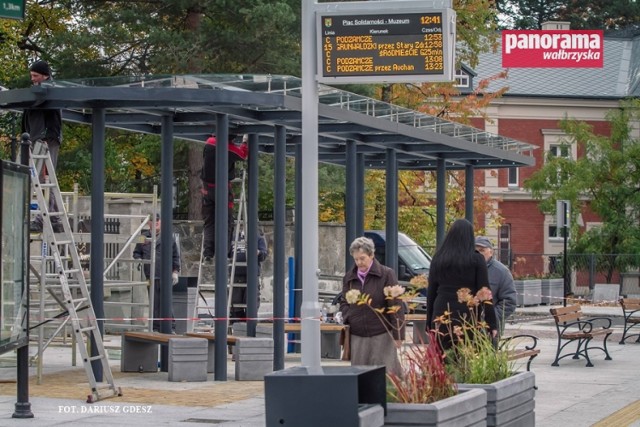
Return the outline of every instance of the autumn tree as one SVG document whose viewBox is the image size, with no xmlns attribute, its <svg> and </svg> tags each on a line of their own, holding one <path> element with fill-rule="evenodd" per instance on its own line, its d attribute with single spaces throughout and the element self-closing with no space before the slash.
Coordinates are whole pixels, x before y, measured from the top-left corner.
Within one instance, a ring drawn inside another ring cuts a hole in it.
<svg viewBox="0 0 640 427">
<path fill-rule="evenodd" d="M 581 155 L 578 159 L 548 154 L 543 166 L 523 184 L 540 203 L 540 209 L 547 213 L 554 213 L 556 200 L 567 200 L 571 202 L 571 209 L 570 251 L 579 254 L 612 254 L 607 258 L 602 258 L 597 270 L 606 273 L 607 279 L 611 280 L 614 270 L 623 271 L 632 260 L 620 254 L 637 254 L 640 250 L 640 185 L 640 141 L 633 133 L 640 117 L 640 100 L 624 102 L 621 109 L 612 110 L 607 117 L 610 128 L 609 135 L 596 134 L 590 125 L 584 122 L 568 119 L 561 120 L 560 127 L 567 135 L 562 142 L 566 148 L 576 146 Z M 577 216 L 587 208 L 598 216 L 602 222 L 600 226 L 584 229 L 578 223 Z"/>
<path fill-rule="evenodd" d="M 481 117 L 487 119 L 485 108 L 496 98 L 501 96 L 509 88 L 505 87 L 495 92 L 490 92 L 488 88 L 492 81 L 506 78 L 506 72 L 479 81 L 471 93 L 465 95 L 452 83 L 397 84 L 380 86 L 377 97 L 383 101 L 409 108 L 449 120 L 468 124 L 472 118 Z M 436 181 L 435 172 L 419 171 L 399 171 L 399 229 L 407 233 L 425 247 L 435 247 L 436 218 L 435 213 L 435 189 Z M 492 1 L 478 0 L 461 0 L 453 2 L 457 15 L 457 34 L 458 40 L 456 53 L 458 65 L 463 64 L 473 67 L 477 64 L 479 54 L 495 48 L 497 39 L 497 12 Z M 384 228 L 384 171 L 367 171 L 367 199 L 371 207 L 366 211 L 370 213 L 365 222 L 367 228 Z M 446 201 L 447 223 L 464 216 L 464 171 L 449 171 Z M 500 222 L 499 214 L 493 210 L 488 196 L 476 189 L 474 197 L 474 211 L 486 215 L 491 221 Z"/>
<path fill-rule="evenodd" d="M 10 58 L 12 64 L 3 66 L 0 77 L 8 88 L 29 86 L 27 66 L 36 59 L 44 59 L 50 62 L 57 80 L 92 77 L 137 76 L 168 74 L 229 73 L 299 74 L 300 50 L 300 4 L 298 0 L 111 0 L 31 0 L 27 3 L 26 20 L 0 26 L 0 35 L 4 34 L 2 48 L 3 58 Z M 123 189 L 133 191 L 159 182 L 159 139 L 147 146 L 153 139 L 108 131 L 107 149 L 120 152 L 107 154 L 107 159 L 120 159 L 109 171 L 115 171 L 119 167 L 137 168 L 133 173 L 134 178 L 118 185 L 107 178 L 107 190 Z M 175 170 L 179 182 L 190 182 L 181 194 L 192 194 L 189 211 L 198 216 L 200 203 L 199 192 L 202 145 L 196 143 L 176 142 Z M 90 153 L 90 140 L 85 131 L 66 124 L 60 158 L 61 183 L 71 182 L 79 176 L 78 162 L 65 160 L 82 160 L 79 152 Z M 10 129 L 5 128 L 3 134 L 9 134 Z M 80 190 L 91 191 L 82 185 Z"/>
</svg>

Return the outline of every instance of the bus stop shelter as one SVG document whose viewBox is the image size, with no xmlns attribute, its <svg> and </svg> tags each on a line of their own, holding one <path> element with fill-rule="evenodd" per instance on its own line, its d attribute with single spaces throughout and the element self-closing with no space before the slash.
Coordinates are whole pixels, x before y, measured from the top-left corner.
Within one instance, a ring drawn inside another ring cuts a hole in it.
<svg viewBox="0 0 640 427">
<path fill-rule="evenodd" d="M 302 121 L 301 78 L 287 76 L 256 75 L 182 75 L 178 76 L 122 77 L 58 81 L 53 85 L 0 91 L 0 109 L 18 111 L 28 108 L 60 108 L 65 121 L 92 126 L 92 163 L 91 214 L 93 222 L 91 240 L 91 290 L 94 309 L 98 318 L 104 318 L 103 298 L 104 220 L 105 130 L 109 128 L 161 136 L 161 200 L 172 200 L 173 144 L 175 140 L 195 141 L 203 144 L 211 134 L 216 134 L 218 150 L 216 169 L 216 205 L 225 205 L 227 198 L 227 149 L 229 134 L 249 134 L 247 252 L 257 252 L 257 234 L 258 153 L 270 153 L 275 158 L 274 183 L 274 369 L 284 368 L 285 267 L 285 168 L 287 155 L 298 159 L 302 151 Z M 387 236 L 397 234 L 397 182 L 399 170 L 437 171 L 437 234 L 439 242 L 444 235 L 446 170 L 465 170 L 466 218 L 473 219 L 473 170 L 530 166 L 534 164 L 532 145 L 325 85 L 318 85 L 318 161 L 345 166 L 346 170 L 346 244 L 364 232 L 364 180 L 367 167 L 386 170 L 386 200 Z M 216 260 L 216 317 L 221 319 L 216 325 L 215 380 L 226 380 L 226 298 L 228 275 L 225 259 Z M 248 263 L 248 317 L 257 317 L 257 306 L 251 292 L 257 292 L 257 267 Z M 317 169 L 304 171 L 296 160 L 296 204 L 305 189 L 300 186 L 302 174 L 317 173 Z M 228 211 L 221 209 L 216 211 L 216 235 L 225 234 Z M 295 255 L 298 264 L 303 236 L 296 206 Z M 388 265 L 397 267 L 397 241 L 390 239 L 386 253 Z M 171 287 L 171 264 L 166 262 L 161 268 L 162 287 Z M 227 240 L 218 238 L 215 253 L 227 253 Z M 169 291 L 162 300 L 163 313 L 170 313 L 171 299 Z M 161 234 L 172 235 L 172 221 L 163 221 Z M 161 216 L 171 217 L 171 203 L 162 203 Z M 168 260 L 171 255 L 171 245 L 164 245 L 162 257 Z M 255 333 L 255 321 L 249 321 L 249 333 Z"/>
</svg>

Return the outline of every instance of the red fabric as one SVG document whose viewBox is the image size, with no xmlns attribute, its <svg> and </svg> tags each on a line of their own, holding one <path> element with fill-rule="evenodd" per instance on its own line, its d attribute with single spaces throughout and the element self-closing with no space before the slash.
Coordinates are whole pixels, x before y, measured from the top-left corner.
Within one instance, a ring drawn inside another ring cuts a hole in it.
<svg viewBox="0 0 640 427">
<path fill-rule="evenodd" d="M 236 154 L 241 160 L 246 160 L 248 157 L 248 145 L 244 142 L 239 146 L 235 144 L 231 141 L 229 141 L 228 150 L 232 153 Z M 215 137 L 211 135 L 206 142 L 207 144 L 215 146 L 217 141 Z"/>
<path fill-rule="evenodd" d="M 235 154 L 243 160 L 246 160 L 248 156 L 248 145 L 245 143 L 243 143 L 239 146 L 232 143 L 229 143 L 229 151 Z"/>
</svg>

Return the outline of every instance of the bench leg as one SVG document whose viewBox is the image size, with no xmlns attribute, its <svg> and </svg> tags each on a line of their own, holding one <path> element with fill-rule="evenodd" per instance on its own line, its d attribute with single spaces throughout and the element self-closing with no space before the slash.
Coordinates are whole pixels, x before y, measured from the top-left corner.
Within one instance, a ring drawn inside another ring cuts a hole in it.
<svg viewBox="0 0 640 427">
<path fill-rule="evenodd" d="M 551 366 L 559 366 L 560 355 L 561 351 L 564 346 L 561 345 L 561 339 L 560 337 L 558 338 L 557 347 L 556 356 L 554 361 L 552 362 Z"/>
<path fill-rule="evenodd" d="M 606 355 L 605 360 L 612 360 L 612 359 L 608 351 L 607 345 L 607 341 L 611 333 L 609 333 L 604 337 L 603 344 L 604 351 Z"/>
<path fill-rule="evenodd" d="M 567 340 L 563 345 L 562 342 L 562 338 L 558 337 L 558 341 L 556 355 L 555 359 L 551 366 L 559 366 L 559 360 L 563 359 L 570 356 L 574 359 L 579 359 L 581 355 L 584 355 L 588 362 L 587 367 L 591 363 L 586 352 L 586 347 L 582 347 L 585 343 L 585 339 L 583 338 Z M 562 353 L 564 348 L 568 345 L 574 342 L 577 341 L 577 349 L 573 352 L 566 352 L 563 356 Z"/>
<path fill-rule="evenodd" d="M 640 342 L 640 333 L 633 334 L 629 334 L 630 331 L 635 327 L 640 325 L 640 323 L 636 323 L 628 324 L 625 318 L 625 323 L 623 335 L 621 340 L 618 344 L 624 345 L 626 340 L 633 337 L 637 336 L 636 343 Z"/>
<path fill-rule="evenodd" d="M 576 359 L 576 360 L 580 358 L 580 355 L 586 353 L 590 339 L 582 338 L 577 339 L 578 343 L 576 351 L 573 357 L 571 358 Z M 588 361 L 588 357 L 587 355 L 587 359 Z"/>
<path fill-rule="evenodd" d="M 592 367 L 594 366 L 591 361 L 588 354 L 589 344 L 589 343 L 591 340 L 591 338 L 585 339 L 584 354 L 587 361 L 586 367 Z"/>
<path fill-rule="evenodd" d="M 121 372 L 157 372 L 158 368 L 158 345 L 157 343 L 128 340 L 123 337 L 121 356 Z"/>
</svg>

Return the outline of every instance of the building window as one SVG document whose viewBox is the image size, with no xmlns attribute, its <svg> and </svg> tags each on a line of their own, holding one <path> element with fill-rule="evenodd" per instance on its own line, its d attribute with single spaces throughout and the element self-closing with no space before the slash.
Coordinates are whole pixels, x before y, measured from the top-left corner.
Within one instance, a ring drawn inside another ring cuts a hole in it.
<svg viewBox="0 0 640 427">
<path fill-rule="evenodd" d="M 550 224 L 548 227 L 548 235 L 550 240 L 562 240 L 564 236 L 564 227 L 559 227 L 558 228 L 556 224 Z"/>
<path fill-rule="evenodd" d="M 455 87 L 462 88 L 469 88 L 470 86 L 470 80 L 469 75 L 461 73 L 462 74 L 459 74 L 455 75 Z"/>
<path fill-rule="evenodd" d="M 508 168 L 508 186 L 511 187 L 518 187 L 518 168 L 514 167 L 510 168 Z"/>
<path fill-rule="evenodd" d="M 502 224 L 499 229 L 499 236 L 498 247 L 496 253 L 498 260 L 512 269 L 511 239 L 511 231 L 510 224 Z"/>
<path fill-rule="evenodd" d="M 568 159 L 571 159 L 571 153 L 570 148 L 572 148 L 568 145 L 552 144 L 549 147 L 549 152 L 551 156 L 556 157 L 560 157 Z"/>
</svg>

